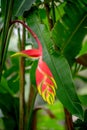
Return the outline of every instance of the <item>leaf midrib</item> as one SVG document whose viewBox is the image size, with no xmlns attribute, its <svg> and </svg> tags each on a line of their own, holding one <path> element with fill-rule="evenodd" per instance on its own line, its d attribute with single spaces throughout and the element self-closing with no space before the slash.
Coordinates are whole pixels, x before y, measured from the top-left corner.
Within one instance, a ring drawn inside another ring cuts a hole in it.
<svg viewBox="0 0 87 130">
<path fill-rule="evenodd" d="M 68 97 L 71 103 L 71 102 L 73 107 L 80 113 L 79 109 L 76 108 L 74 104 L 74 102 L 78 104 L 80 104 L 81 103 L 75 102 L 75 101 L 72 102 L 72 101 L 69 95 L 66 90 L 65 87 L 63 87 L 66 93 L 67 97 Z M 55 66 L 53 61 L 51 55 L 49 55 L 49 52 L 46 44 L 45 44 L 45 48 L 46 48 L 48 55 L 50 58 L 53 65 L 56 73 L 57 72 L 57 70 Z M 41 32 L 40 26 L 37 24 L 35 26 L 38 26 L 39 32 Z M 60 76 L 58 75 L 58 73 L 57 74 L 58 76 L 59 76 L 60 81 L 61 81 L 61 79 Z M 42 36 L 41 33 L 39 33 L 39 36 Z M 62 83 L 62 86 L 64 86 L 64 84 L 61 82 Z M 44 38 L 44 41 L 45 41 L 45 38 Z M 44 35 L 43 35 L 44 36 Z M 45 43 L 45 42 L 44 42 Z"/>
<path fill-rule="evenodd" d="M 79 23 L 79 25 L 78 23 L 74 31 L 73 30 L 69 38 L 66 42 L 67 43 L 63 45 L 62 52 L 64 52 L 64 50 L 66 47 L 68 45 L 75 34 L 80 27 L 81 25 L 85 20 L 87 16 L 87 14 L 85 15 L 84 16 Z"/>
<path fill-rule="evenodd" d="M 23 0 L 16 13 L 16 16 L 22 7 L 25 1 L 26 0 Z"/>
</svg>

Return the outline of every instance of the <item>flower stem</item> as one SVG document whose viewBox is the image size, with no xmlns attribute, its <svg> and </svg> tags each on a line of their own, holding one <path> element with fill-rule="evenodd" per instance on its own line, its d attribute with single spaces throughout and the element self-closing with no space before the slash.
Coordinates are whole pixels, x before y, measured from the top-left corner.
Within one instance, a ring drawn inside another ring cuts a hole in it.
<svg viewBox="0 0 87 130">
<path fill-rule="evenodd" d="M 19 130 L 24 130 L 24 104 L 25 106 L 24 101 L 24 91 L 25 93 L 24 89 L 25 79 L 25 75 L 24 62 L 24 58 L 22 57 L 20 57 L 20 90 L 19 103 L 20 101 L 19 106 Z M 25 38 L 25 29 L 23 26 L 22 40 L 21 44 L 20 45 L 20 51 L 23 50 L 24 50 L 25 46 L 24 48 Z"/>
<path fill-rule="evenodd" d="M 40 42 L 40 41 L 37 36 L 31 29 L 32 28 L 29 28 L 23 21 L 17 20 L 13 20 L 15 21 L 11 21 L 11 25 L 15 23 L 20 23 L 21 24 L 29 31 L 36 41 L 38 45 L 38 46 L 42 53 L 42 46 Z"/>
<path fill-rule="evenodd" d="M 26 112 L 25 125 L 25 130 L 31 130 L 32 125 L 31 124 L 32 122 L 33 110 L 34 105 L 37 92 L 33 85 L 30 86 L 30 91 L 28 101 L 26 105 L 27 105 L 26 108 Z"/>
</svg>

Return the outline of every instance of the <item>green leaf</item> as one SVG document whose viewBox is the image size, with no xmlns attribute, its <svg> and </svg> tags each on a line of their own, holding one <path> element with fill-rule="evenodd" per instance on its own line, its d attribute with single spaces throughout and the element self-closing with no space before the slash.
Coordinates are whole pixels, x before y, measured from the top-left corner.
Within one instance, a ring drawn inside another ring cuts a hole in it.
<svg viewBox="0 0 87 130">
<path fill-rule="evenodd" d="M 3 94 L 5 93 L 0 93 L 0 109 L 2 110 L 4 117 L 13 118 L 11 119 L 15 120 L 16 125 L 18 125 L 19 121 L 18 118 L 19 120 L 19 99 L 14 97 L 13 97 L 7 93 Z M 9 121 L 7 124 L 10 123 Z M 10 127 L 10 126 L 9 125 L 9 127 Z"/>
<path fill-rule="evenodd" d="M 60 122 L 63 122 L 65 120 L 65 116 L 64 111 L 62 104 L 58 101 L 56 102 L 54 103 L 56 104 L 50 105 L 46 105 L 46 109 L 44 106 L 41 111 L 40 109 L 35 110 L 36 113 L 37 111 L 37 130 L 43 130 L 43 128 L 44 126 L 44 130 L 53 130 L 51 129 L 56 130 L 65 130 L 65 126 Z M 45 111 L 45 115 L 43 117 L 43 111 Z"/>
<path fill-rule="evenodd" d="M 35 0 L 14 0 L 13 14 L 15 16 L 22 16 L 25 10 L 26 11 L 30 9 L 32 5 Z"/>
<path fill-rule="evenodd" d="M 37 60 L 35 61 L 34 61 L 31 67 L 30 74 L 30 78 L 33 85 L 36 86 L 36 82 L 35 73 L 38 62 L 38 60 Z"/>
<path fill-rule="evenodd" d="M 1 6 L 1 0 L 0 1 L 0 8 Z"/>
<path fill-rule="evenodd" d="M 12 11 L 13 16 L 22 16 L 24 12 L 25 11 L 29 10 L 34 2 L 36 1 L 34 0 L 14 0 L 13 7 L 13 13 Z M 4 16 L 6 12 L 6 6 L 8 6 L 9 2 L 9 0 L 1 0 L 1 7 L 3 15 Z"/>
<path fill-rule="evenodd" d="M 87 35 L 85 35 L 85 36 L 82 43 L 82 48 L 78 55 L 77 54 L 76 60 L 78 63 L 82 65 L 87 67 Z"/>
<path fill-rule="evenodd" d="M 79 98 L 83 105 L 83 106 L 87 106 L 87 95 L 79 95 Z"/>
<path fill-rule="evenodd" d="M 48 31 L 45 27 L 44 25 L 40 24 L 39 23 L 38 17 L 35 13 L 35 12 L 33 13 L 32 11 L 32 15 L 30 15 L 27 19 L 27 21 L 29 25 L 32 29 L 38 36 L 43 46 L 44 52 L 43 51 L 44 59 L 47 63 L 51 70 L 56 81 L 58 88 L 56 92 L 57 92 L 57 96 L 65 107 L 73 114 L 79 116 L 81 119 L 83 116 L 83 111 L 79 100 L 76 93 L 73 82 L 72 77 L 69 66 L 66 60 L 62 55 L 60 56 L 53 54 L 54 55 L 50 54 L 52 55 L 49 54 L 52 53 L 52 42 L 50 37 L 50 33 Z"/>
<path fill-rule="evenodd" d="M 0 87 L 0 93 L 10 93 L 8 94 L 13 95 L 13 93 L 9 87 L 7 81 L 4 77 L 1 78 Z"/>
<path fill-rule="evenodd" d="M 14 118 L 17 125 L 19 126 L 19 97 L 15 97 L 13 101 L 14 114 Z"/>
<path fill-rule="evenodd" d="M 3 15 L 4 16 L 5 16 L 6 8 L 6 6 L 8 6 L 7 0 L 1 0 L 1 11 Z"/>
<path fill-rule="evenodd" d="M 83 0 L 80 3 L 76 1 L 71 3 L 72 2 L 67 2 L 66 6 L 64 8 L 64 12 L 65 10 L 64 16 L 57 21 L 52 31 L 52 38 L 57 47 L 60 48 L 62 54 L 64 54 L 66 58 L 67 58 L 70 65 L 74 62 L 76 56 L 79 52 L 81 48 L 82 44 L 82 42 L 84 39 L 87 33 L 87 27 L 86 29 L 87 23 L 87 10 L 85 2 L 83 5 Z"/>
<path fill-rule="evenodd" d="M 81 56 L 85 54 L 87 54 L 87 34 L 84 38 L 84 39 L 82 43 L 82 48 L 77 57 Z"/>
<path fill-rule="evenodd" d="M 2 118 L 0 118 L 0 129 L 2 130 L 6 129 L 5 128 L 4 122 Z"/>
<path fill-rule="evenodd" d="M 4 93 L 6 94 L 0 93 L 0 108 L 3 112 L 5 115 L 9 115 L 10 113 L 10 116 L 14 114 L 12 112 L 13 108 L 13 97 L 10 95 L 6 93 Z"/>
</svg>

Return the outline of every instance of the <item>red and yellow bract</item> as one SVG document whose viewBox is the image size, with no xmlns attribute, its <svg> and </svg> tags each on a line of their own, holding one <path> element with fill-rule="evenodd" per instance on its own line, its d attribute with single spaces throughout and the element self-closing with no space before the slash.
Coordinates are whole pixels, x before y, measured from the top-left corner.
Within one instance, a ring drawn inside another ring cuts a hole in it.
<svg viewBox="0 0 87 130">
<path fill-rule="evenodd" d="M 28 57 L 34 59 L 32 58 L 37 59 L 38 57 L 39 61 L 38 59 L 38 65 L 36 69 L 36 83 L 39 94 L 41 95 L 44 100 L 50 104 L 53 104 L 55 99 L 56 92 L 55 91 L 56 86 L 57 88 L 56 83 L 50 70 L 48 66 L 43 60 L 42 58 L 43 58 L 42 46 L 40 42 L 40 41 L 36 35 L 26 24 L 21 21 L 15 21 L 18 22 L 24 25 L 32 35 L 35 39 L 38 45 L 38 47 L 39 48 L 35 49 L 24 50 L 13 55 L 14 56 L 20 55 Z"/>
</svg>

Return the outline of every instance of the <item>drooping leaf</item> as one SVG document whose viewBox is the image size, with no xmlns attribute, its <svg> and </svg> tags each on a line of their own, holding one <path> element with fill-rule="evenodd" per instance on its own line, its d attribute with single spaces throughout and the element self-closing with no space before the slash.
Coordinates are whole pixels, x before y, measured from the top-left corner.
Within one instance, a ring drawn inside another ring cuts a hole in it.
<svg viewBox="0 0 87 130">
<path fill-rule="evenodd" d="M 27 19 L 27 23 L 28 21 L 29 26 L 31 26 L 32 30 L 36 33 L 40 40 L 43 46 L 44 52 L 43 51 L 44 59 L 47 63 L 52 72 L 57 84 L 58 88 L 56 92 L 57 92 L 57 96 L 65 107 L 73 114 L 74 114 L 82 118 L 83 116 L 83 111 L 79 100 L 77 96 L 76 91 L 75 91 L 73 82 L 69 66 L 66 60 L 63 56 L 58 56 L 57 54 L 55 55 L 49 54 L 52 53 L 52 42 L 50 38 L 50 34 L 47 29 L 46 29 L 44 25 L 40 24 L 37 16 L 34 11 L 34 15 L 32 12 L 32 16 L 31 14 Z"/>
<path fill-rule="evenodd" d="M 86 5 L 87 3 L 83 2 L 85 1 L 83 0 L 79 2 L 78 1 L 72 2 L 67 2 L 65 7 L 64 8 L 64 12 L 65 10 L 64 16 L 59 19 L 56 23 L 52 31 L 52 37 L 57 47 L 60 48 L 61 52 L 62 53 L 63 53 L 68 60 L 69 64 L 72 65 L 73 61 L 74 63 L 75 57 L 79 52 L 81 48 L 83 40 L 84 39 L 86 34 L 87 34 L 87 27 L 86 29 L 87 23 L 87 10 Z"/>
</svg>

